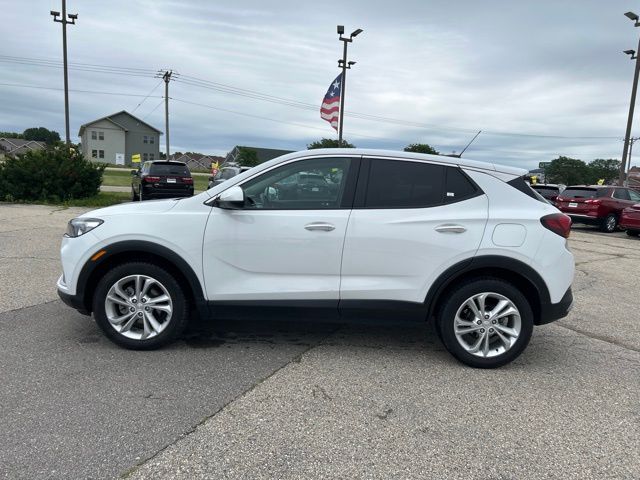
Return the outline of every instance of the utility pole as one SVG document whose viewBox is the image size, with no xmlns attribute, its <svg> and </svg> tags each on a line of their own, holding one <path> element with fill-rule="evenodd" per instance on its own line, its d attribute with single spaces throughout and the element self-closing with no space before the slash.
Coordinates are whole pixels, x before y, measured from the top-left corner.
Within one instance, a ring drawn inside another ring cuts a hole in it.
<svg viewBox="0 0 640 480">
<path fill-rule="evenodd" d="M 165 83 L 165 118 L 166 152 L 166 160 L 169 160 L 170 152 L 169 120 L 169 83 L 174 73 L 170 69 L 163 72 L 159 71 L 155 78 L 161 77 Z"/>
<path fill-rule="evenodd" d="M 343 37 L 344 31 L 344 26 L 338 24 L 337 28 L 337 32 L 339 35 L 339 40 L 344 43 L 342 59 L 338 60 L 338 65 L 342 70 L 341 93 L 340 99 L 339 120 L 339 146 L 342 146 L 343 142 L 343 127 L 344 105 L 345 99 L 346 77 L 346 70 L 351 68 L 357 62 L 353 61 L 347 62 L 347 47 L 348 43 L 351 43 L 356 36 L 363 32 L 363 30 L 358 28 L 347 38 Z"/>
<path fill-rule="evenodd" d="M 67 24 L 75 25 L 75 22 L 78 17 L 77 14 L 66 14 L 66 0 L 62 0 L 62 14 L 59 20 L 60 12 L 56 11 L 50 11 L 54 21 L 62 24 L 63 48 L 64 91 L 65 101 L 65 122 L 66 144 L 69 146 L 70 142 L 69 111 L 68 88 L 68 75 L 67 52 L 66 29 Z"/>
<path fill-rule="evenodd" d="M 631 56 L 631 59 L 636 61 L 635 66 L 633 84 L 626 130 L 623 150 L 618 183 L 619 186 L 623 186 L 626 176 L 625 168 L 627 163 L 627 156 L 629 149 L 631 134 L 638 82 L 640 71 L 640 61 L 637 54 L 640 50 L 640 41 L 639 39 L 638 51 L 630 50 L 625 50 L 624 53 Z M 640 17 L 632 12 L 628 12 L 624 15 L 634 22 L 634 26 L 636 27 L 640 26 Z"/>
</svg>

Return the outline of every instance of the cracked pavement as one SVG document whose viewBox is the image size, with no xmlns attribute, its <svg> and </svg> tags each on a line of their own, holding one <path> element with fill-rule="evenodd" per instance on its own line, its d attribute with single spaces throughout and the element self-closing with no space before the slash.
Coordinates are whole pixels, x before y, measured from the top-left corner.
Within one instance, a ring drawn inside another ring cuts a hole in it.
<svg viewBox="0 0 640 480">
<path fill-rule="evenodd" d="M 443 349 L 430 325 L 366 323 L 345 326 L 271 322 L 264 323 L 236 322 L 199 326 L 170 348 L 155 352 L 132 352 L 117 348 L 104 339 L 93 322 L 57 302 L 54 285 L 59 270 L 57 249 L 66 221 L 81 210 L 53 211 L 52 207 L 0 205 L 0 432 L 0 478 L 272 478 L 458 478 L 462 479 L 561 478 L 640 478 L 640 412 L 640 335 L 637 288 L 640 277 L 640 241 L 620 233 L 606 236 L 589 227 L 576 227 L 569 242 L 577 260 L 574 312 L 560 322 L 536 328 L 529 347 L 517 361 L 501 369 L 481 372 L 460 365 Z"/>
</svg>

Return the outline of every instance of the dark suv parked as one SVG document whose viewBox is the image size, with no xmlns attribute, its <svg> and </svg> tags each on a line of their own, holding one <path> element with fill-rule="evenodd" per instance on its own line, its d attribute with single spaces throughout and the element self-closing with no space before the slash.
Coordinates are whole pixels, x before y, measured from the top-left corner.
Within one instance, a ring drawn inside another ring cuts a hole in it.
<svg viewBox="0 0 640 480">
<path fill-rule="evenodd" d="M 590 224 L 599 226 L 602 231 L 609 233 L 616 231 L 622 210 L 640 201 L 640 194 L 630 188 L 606 186 L 568 186 L 556 200 L 556 206 L 564 213 L 570 216 L 574 223 Z"/>
<path fill-rule="evenodd" d="M 143 163 L 140 169 L 131 171 L 132 177 L 132 186 L 131 191 L 132 201 L 139 201 L 156 198 L 164 198 L 187 197 L 193 196 L 194 192 L 194 182 L 191 174 L 185 163 L 172 161 L 149 161 Z"/>
</svg>

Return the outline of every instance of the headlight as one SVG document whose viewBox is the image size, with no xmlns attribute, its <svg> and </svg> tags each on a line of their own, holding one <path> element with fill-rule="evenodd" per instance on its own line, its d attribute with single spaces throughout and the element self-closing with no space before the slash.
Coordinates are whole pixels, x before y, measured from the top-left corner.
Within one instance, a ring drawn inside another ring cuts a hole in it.
<svg viewBox="0 0 640 480">
<path fill-rule="evenodd" d="M 102 224 L 104 220 L 92 218 L 74 218 L 68 222 L 67 229 L 65 233 L 65 236 L 73 238 L 78 237 L 92 230 Z"/>
</svg>

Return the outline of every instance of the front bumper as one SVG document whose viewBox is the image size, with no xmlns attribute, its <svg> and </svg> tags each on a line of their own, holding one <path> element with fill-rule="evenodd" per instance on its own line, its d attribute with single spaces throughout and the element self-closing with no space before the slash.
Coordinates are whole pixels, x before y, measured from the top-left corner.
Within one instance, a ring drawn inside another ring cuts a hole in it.
<svg viewBox="0 0 640 480">
<path fill-rule="evenodd" d="M 562 318 L 566 317 L 573 307 L 574 301 L 571 287 L 569 287 L 562 299 L 558 303 L 552 304 L 554 303 L 541 304 L 539 321 L 535 325 L 540 325 L 547 324 Z"/>
<path fill-rule="evenodd" d="M 84 315 L 91 315 L 89 311 L 88 312 L 86 308 L 81 297 L 77 295 L 73 295 L 65 292 L 59 287 L 57 290 L 58 295 L 63 302 L 67 305 L 75 309 L 80 313 Z"/>
</svg>

